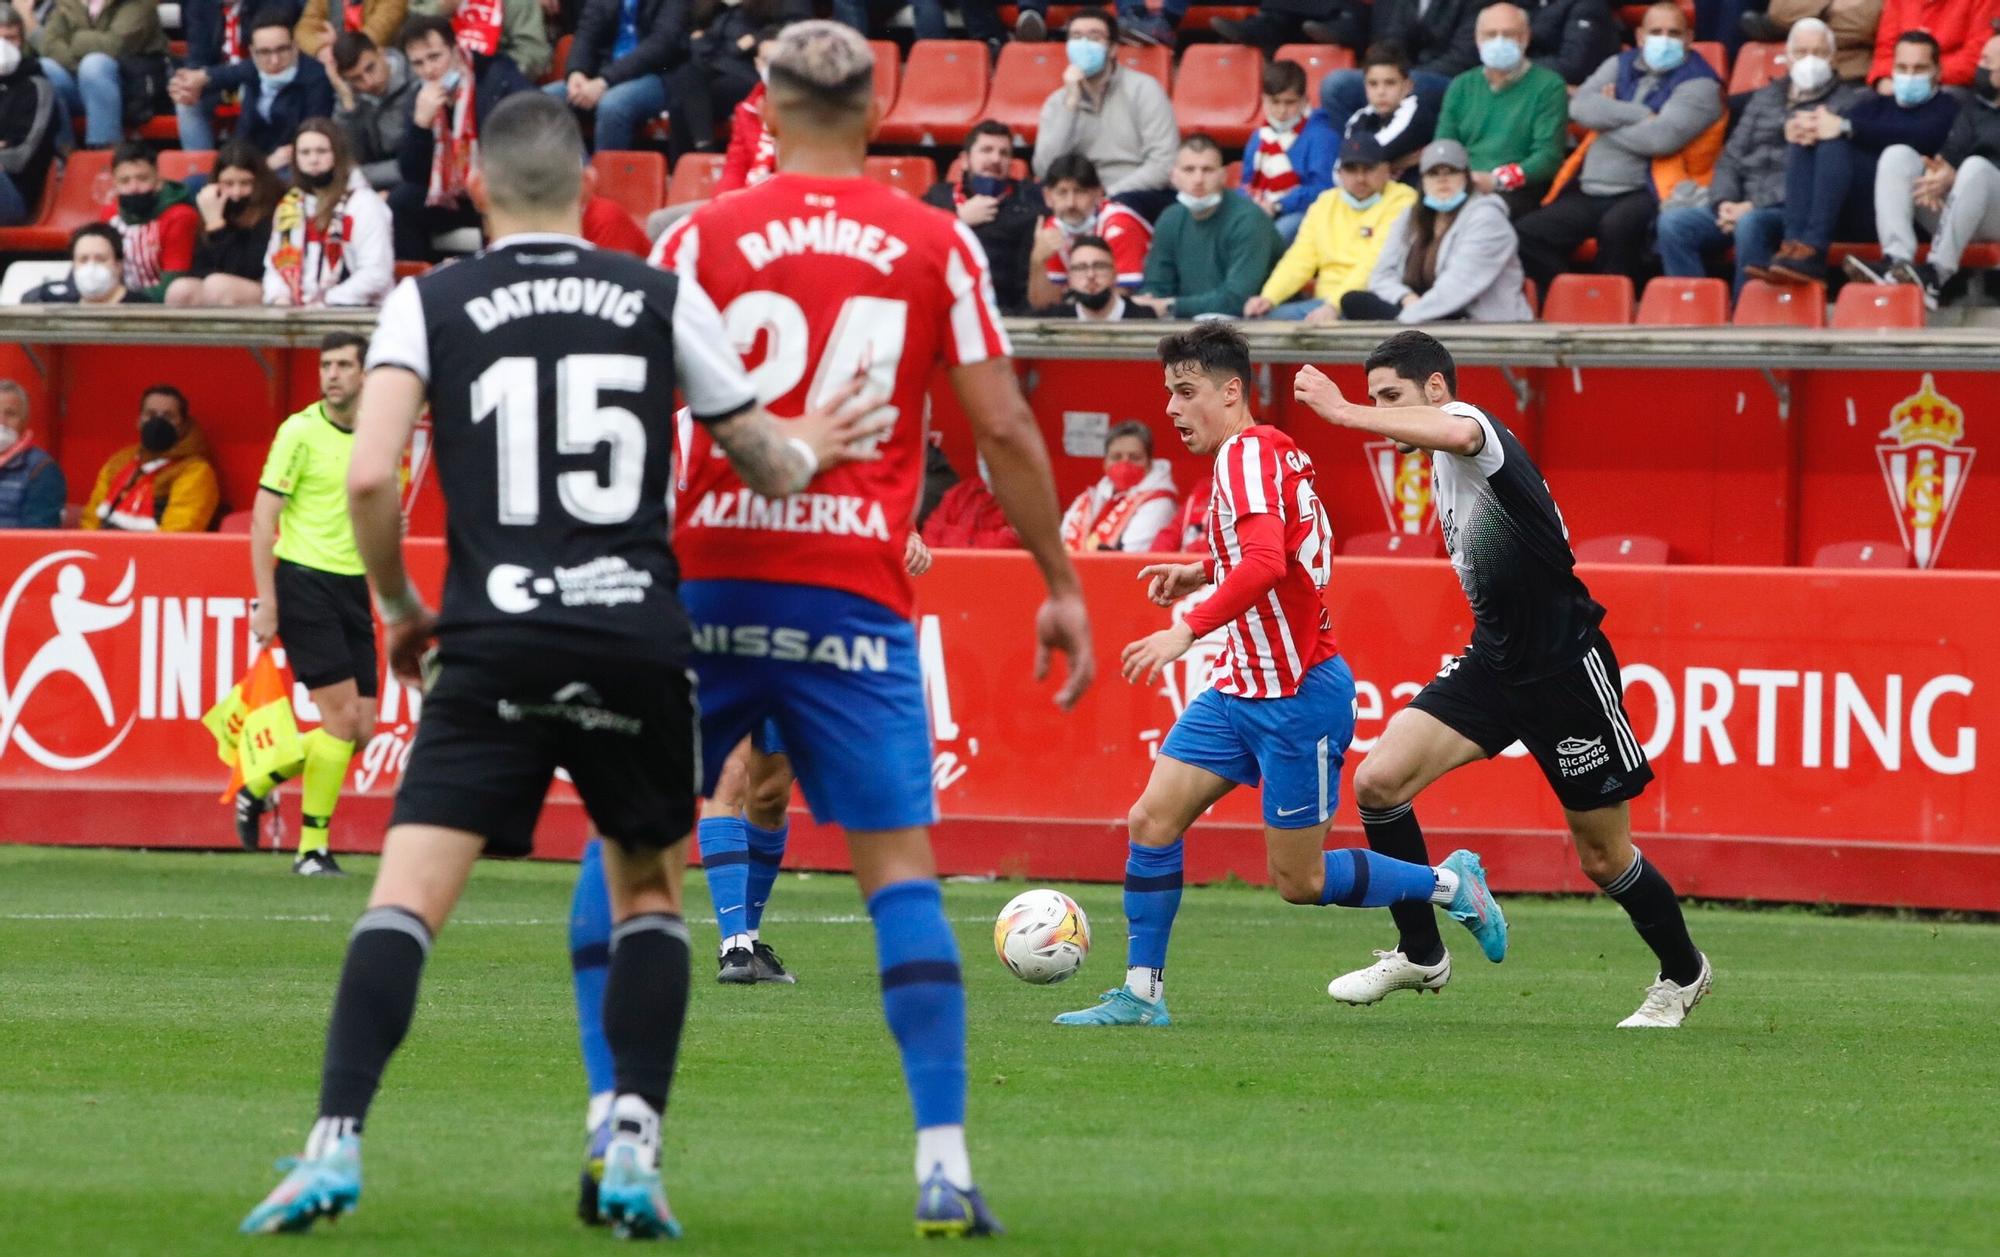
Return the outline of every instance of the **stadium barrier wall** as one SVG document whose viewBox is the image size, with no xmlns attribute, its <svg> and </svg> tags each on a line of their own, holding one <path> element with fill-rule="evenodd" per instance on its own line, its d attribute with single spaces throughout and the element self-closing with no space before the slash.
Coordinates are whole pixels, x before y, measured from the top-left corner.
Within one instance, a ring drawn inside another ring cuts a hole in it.
<svg viewBox="0 0 2000 1257">
<path fill-rule="evenodd" d="M 2000 775 L 1979 768 L 2000 727 L 2000 664 L 1990 646 L 2000 614 L 2000 574 L 1651 567 L 1584 568 L 1619 654 L 1634 728 L 1660 775 L 1632 812 L 1639 840 L 1689 895 L 2000 911 Z M 248 558 L 245 538 L 12 532 L 0 542 L 0 842 L 168 847 L 232 846 L 227 811 L 217 800 L 226 775 L 198 718 L 247 667 Z M 1129 686 L 1115 676 L 1119 648 L 1167 621 L 1139 595 L 1136 556 L 1083 558 L 1101 677 L 1077 711 L 1064 715 L 1030 675 L 1038 577 L 1025 555 L 947 551 L 920 584 L 919 626 L 934 737 L 941 865 L 946 872 L 1116 881 L 1124 865 L 1123 818 L 1180 706 L 1205 683 L 1208 642 L 1150 686 Z M 1469 636 L 1469 611 L 1443 561 L 1337 559 L 1327 602 L 1358 680 L 1358 733 L 1342 784 L 1391 716 Z M 1425 794 L 1419 811 L 1438 854 L 1460 844 L 1482 848 L 1497 887 L 1520 891 L 1586 890 L 1567 845 L 1562 816 L 1531 760 L 1509 755 L 1456 773 Z M 334 827 L 336 850 L 376 849 L 421 707 L 418 696 L 387 680 L 377 734 L 360 755 Z M 1190 876 L 1265 881 L 1255 795 L 1243 790 L 1220 804 L 1190 836 Z M 540 855 L 573 857 L 586 827 L 569 788 L 558 783 L 538 836 Z M 838 837 L 797 814 L 792 864 L 837 870 L 846 858 Z M 435 591 L 444 559 L 439 542 L 409 543 L 416 580 Z M 1361 842 L 1351 801 L 1342 797 L 1334 842 Z"/>
</svg>

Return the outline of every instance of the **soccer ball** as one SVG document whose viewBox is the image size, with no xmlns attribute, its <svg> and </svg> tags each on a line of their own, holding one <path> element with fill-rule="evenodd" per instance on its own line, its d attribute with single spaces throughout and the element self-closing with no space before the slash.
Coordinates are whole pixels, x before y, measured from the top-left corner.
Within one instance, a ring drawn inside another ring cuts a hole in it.
<svg viewBox="0 0 2000 1257">
<path fill-rule="evenodd" d="M 1083 910 L 1067 895 L 1055 890 L 1043 888 L 1026 891 L 1012 899 L 999 914 L 994 931 L 995 950 L 1000 960 L 1014 975 L 1027 982 L 1040 985 L 1059 983 L 1071 977 L 1082 965 L 1090 947 L 1090 928 Z"/>
</svg>

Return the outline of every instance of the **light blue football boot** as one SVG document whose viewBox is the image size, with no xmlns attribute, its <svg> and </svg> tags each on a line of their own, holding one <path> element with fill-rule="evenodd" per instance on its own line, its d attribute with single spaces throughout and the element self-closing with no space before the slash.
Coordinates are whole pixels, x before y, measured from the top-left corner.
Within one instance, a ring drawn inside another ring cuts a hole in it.
<svg viewBox="0 0 2000 1257">
<path fill-rule="evenodd" d="M 1505 959 L 1508 945 L 1508 927 L 1504 913 L 1488 889 L 1483 867 L 1477 854 L 1464 848 L 1450 854 L 1440 865 L 1458 875 L 1459 884 L 1451 902 L 1445 906 L 1447 914 L 1470 930 L 1490 962 L 1499 963 Z"/>
<path fill-rule="evenodd" d="M 656 1154 L 639 1140 L 622 1133 L 614 1135 L 605 1153 L 602 1176 L 598 1191 L 599 1216 L 623 1239 L 679 1238 L 683 1230 L 672 1214 L 659 1174 Z"/>
<path fill-rule="evenodd" d="M 1158 1000 L 1147 1000 L 1135 995 L 1122 985 L 1101 995 L 1097 1004 L 1093 1007 L 1061 1014 L 1054 1018 L 1054 1024 L 1100 1026 L 1169 1026 L 1171 1022 L 1163 996 Z"/>
<path fill-rule="evenodd" d="M 288 1158 L 278 1161 L 278 1168 L 289 1171 L 283 1181 L 242 1221 L 239 1230 L 247 1235 L 306 1231 L 318 1217 L 332 1221 L 357 1207 L 361 1189 L 360 1139 L 353 1134 L 341 1138 L 330 1152 L 316 1159 Z"/>
</svg>

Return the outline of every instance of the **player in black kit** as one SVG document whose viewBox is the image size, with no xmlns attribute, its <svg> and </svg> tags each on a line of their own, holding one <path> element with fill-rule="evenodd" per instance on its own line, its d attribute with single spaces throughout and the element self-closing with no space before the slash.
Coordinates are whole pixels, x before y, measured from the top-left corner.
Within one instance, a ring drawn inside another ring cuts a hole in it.
<svg viewBox="0 0 2000 1257">
<path fill-rule="evenodd" d="M 349 475 L 351 517 L 398 676 L 415 683 L 433 635 L 439 651 L 368 908 L 352 932 L 329 1027 L 319 1110 L 303 1159 L 241 1226 L 245 1232 L 299 1230 L 352 1208 L 360 1195 L 360 1131 L 385 1066 L 409 1027 L 424 961 L 480 854 L 525 855 L 553 771 L 566 768 L 601 835 L 614 921 L 604 1017 L 618 1081 L 599 1209 L 624 1235 L 678 1234 L 658 1176 L 659 1129 L 685 1016 L 690 960 L 679 895 L 698 772 L 688 621 L 680 605 L 667 517 L 676 388 L 754 491 L 778 498 L 798 491 L 882 426 L 858 380 L 783 429 L 760 406 L 713 303 L 699 287 L 623 254 L 596 250 L 580 239 L 584 148 L 569 110 L 537 93 L 505 101 L 484 123 L 470 188 L 494 243 L 479 255 L 400 285 L 386 302 L 369 353 Z M 425 404 L 432 410 L 437 469 L 447 503 L 448 564 L 441 615 L 434 619 L 408 585 L 401 553 L 396 468 Z"/>
<path fill-rule="evenodd" d="M 1456 368 L 1444 345 L 1420 331 L 1405 331 L 1381 343 L 1365 362 L 1373 408 L 1349 402 L 1327 375 L 1308 365 L 1295 376 L 1294 397 L 1327 421 L 1432 452 L 1435 501 L 1446 547 L 1474 614 L 1473 640 L 1392 721 L 1356 771 L 1355 792 L 1370 848 L 1400 860 L 1429 862 L 1412 800 L 1433 781 L 1468 762 L 1492 757 L 1519 739 L 1533 756 L 1561 802 L 1583 871 L 1628 912 L 1637 931 L 1658 956 L 1661 971 L 1641 1005 L 1620 1027 L 1677 1028 L 1712 985 L 1712 966 L 1691 941 L 1673 888 L 1632 843 L 1629 804 L 1654 777 L 1624 710 L 1619 665 L 1599 625 L 1605 613 L 1576 575 L 1567 529 L 1538 468 L 1505 424 L 1456 398 Z M 1392 907 L 1401 937 L 1397 950 L 1377 953 L 1378 963 L 1335 979 L 1328 994 L 1350 1004 L 1372 1004 L 1397 989 L 1440 990 L 1450 978 L 1450 961 L 1428 904 Z"/>
</svg>

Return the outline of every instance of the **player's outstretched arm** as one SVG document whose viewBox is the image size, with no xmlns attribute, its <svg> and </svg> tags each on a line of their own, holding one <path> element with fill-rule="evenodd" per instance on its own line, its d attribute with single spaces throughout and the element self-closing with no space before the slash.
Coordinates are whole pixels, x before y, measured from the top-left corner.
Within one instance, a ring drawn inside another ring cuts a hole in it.
<svg viewBox="0 0 2000 1257">
<path fill-rule="evenodd" d="M 1064 710 L 1074 706 L 1094 678 L 1095 665 L 1087 613 L 1076 572 L 1060 536 L 1060 516 L 1047 452 L 1008 358 L 993 358 L 951 368 L 951 382 L 992 475 L 992 491 L 1008 520 L 1040 568 L 1049 595 L 1037 614 L 1036 680 L 1048 674 L 1051 654 L 1058 651 L 1068 658 L 1070 674 L 1055 699 Z"/>
<path fill-rule="evenodd" d="M 893 424 L 893 416 L 881 408 L 881 397 L 868 389 L 865 377 L 855 377 L 818 406 L 810 408 L 796 420 L 780 421 L 757 405 L 710 426 L 712 434 L 745 484 L 762 497 L 781 498 L 802 491 L 820 472 L 846 461 L 874 457 L 874 442 Z"/>
<path fill-rule="evenodd" d="M 1349 402 L 1335 383 L 1315 366 L 1305 365 L 1295 374 L 1293 397 L 1329 423 L 1382 436 L 1403 445 L 1471 457 L 1484 447 L 1484 432 L 1476 421 L 1429 406 L 1373 407 Z"/>
<path fill-rule="evenodd" d="M 401 458 L 425 404 L 425 381 L 404 367 L 379 366 L 368 373 L 359 403 L 348 475 L 349 510 L 356 542 L 381 613 L 392 671 L 407 683 L 419 686 L 422 656 L 434 632 L 436 621 L 409 584 L 401 550 L 402 532 L 399 502 Z"/>
</svg>

